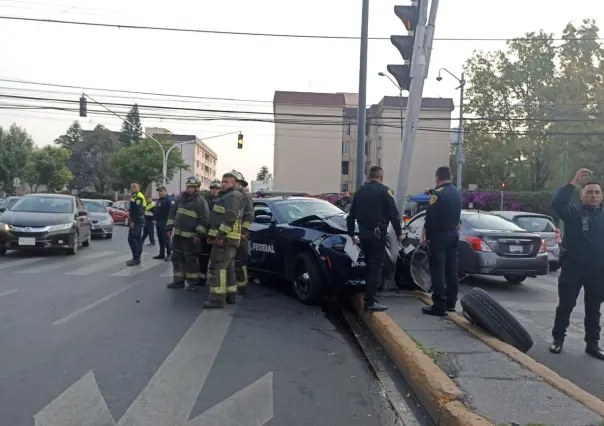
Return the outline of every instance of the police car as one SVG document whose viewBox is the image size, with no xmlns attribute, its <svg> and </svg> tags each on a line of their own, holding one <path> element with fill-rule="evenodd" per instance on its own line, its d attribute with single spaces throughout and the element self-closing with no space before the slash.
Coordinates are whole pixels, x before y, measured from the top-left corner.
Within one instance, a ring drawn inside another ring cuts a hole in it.
<svg viewBox="0 0 604 426">
<path fill-rule="evenodd" d="M 346 230 L 346 213 L 327 201 L 308 197 L 290 196 L 278 196 L 270 198 L 253 198 L 254 221 L 251 227 L 248 243 L 249 253 L 248 270 L 255 276 L 262 279 L 278 278 L 290 282 L 296 295 L 305 304 L 317 304 L 330 291 L 337 291 L 347 287 L 364 285 L 365 262 L 362 253 L 354 263 L 344 250 L 347 241 Z"/>
</svg>

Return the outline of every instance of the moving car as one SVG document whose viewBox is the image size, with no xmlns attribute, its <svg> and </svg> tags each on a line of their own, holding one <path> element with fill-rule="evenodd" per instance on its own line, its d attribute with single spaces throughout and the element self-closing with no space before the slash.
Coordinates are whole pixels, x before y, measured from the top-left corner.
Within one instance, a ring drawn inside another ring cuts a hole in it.
<svg viewBox="0 0 604 426">
<path fill-rule="evenodd" d="M 105 237 L 108 239 L 112 239 L 114 227 L 114 222 L 106 207 L 101 200 L 82 199 L 83 202 L 90 216 L 92 224 L 91 230 L 92 236 Z"/>
<path fill-rule="evenodd" d="M 559 270 L 561 266 L 559 261 L 561 237 L 560 231 L 556 226 L 552 217 L 547 215 L 536 213 L 516 211 L 496 211 L 492 213 L 500 216 L 514 223 L 525 230 L 538 234 L 546 243 L 550 271 L 555 271 Z"/>
<path fill-rule="evenodd" d="M 538 234 L 526 231 L 515 224 L 501 217 L 491 213 L 472 210 L 463 210 L 461 215 L 462 223 L 458 252 L 458 269 L 461 274 L 502 276 L 510 283 L 517 284 L 521 283 L 528 277 L 548 274 L 548 257 L 545 241 Z M 409 259 L 415 248 L 419 247 L 421 232 L 425 222 L 425 212 L 421 212 L 412 218 L 404 227 L 406 237 L 402 244 L 402 249 L 399 255 L 402 259 L 403 268 L 409 269 Z"/>
<path fill-rule="evenodd" d="M 75 256 L 80 246 L 89 246 L 91 238 L 91 222 L 89 214 L 80 198 L 69 195 L 53 194 L 31 194 L 23 197 L 0 217 L 0 255 L 6 254 L 7 250 L 36 250 L 51 249 L 64 251 Z"/>
<path fill-rule="evenodd" d="M 286 196 L 277 196 L 270 198 L 253 198 L 255 216 L 247 243 L 250 252 L 248 268 L 251 274 L 258 278 L 280 278 L 290 282 L 298 299 L 307 304 L 318 304 L 329 291 L 338 291 L 344 288 L 364 285 L 365 263 L 361 252 L 356 262 L 352 262 L 344 250 L 347 239 L 346 232 L 346 214 L 340 209 L 327 201 L 308 197 Z"/>
<path fill-rule="evenodd" d="M 129 226 L 129 201 L 116 201 L 112 203 L 112 206 L 107 209 L 109 213 L 112 217 L 115 223 L 123 224 L 125 226 Z"/>
<path fill-rule="evenodd" d="M 11 207 L 15 205 L 17 201 L 18 201 L 23 197 L 19 196 L 10 196 L 5 200 L 4 205 L 0 207 L 0 214 L 4 213 L 5 211 L 10 209 Z"/>
</svg>

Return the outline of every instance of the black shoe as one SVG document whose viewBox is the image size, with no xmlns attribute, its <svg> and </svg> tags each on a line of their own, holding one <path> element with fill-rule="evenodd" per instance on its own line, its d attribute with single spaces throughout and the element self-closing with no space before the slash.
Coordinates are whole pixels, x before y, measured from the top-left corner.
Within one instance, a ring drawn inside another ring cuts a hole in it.
<svg viewBox="0 0 604 426">
<path fill-rule="evenodd" d="M 185 287 L 185 283 L 183 282 L 179 282 L 175 281 L 170 283 L 166 286 L 168 289 L 181 289 Z"/>
<path fill-rule="evenodd" d="M 235 293 L 228 293 L 226 297 L 226 303 L 231 305 L 235 305 L 237 302 Z"/>
<path fill-rule="evenodd" d="M 450 312 L 455 313 L 456 311 L 456 303 L 447 303 L 447 307 L 446 308 L 447 312 Z"/>
<path fill-rule="evenodd" d="M 154 256 L 153 259 L 160 260 L 166 259 L 165 258 L 165 256 L 163 255 L 156 255 L 158 256 Z"/>
<path fill-rule="evenodd" d="M 422 307 L 422 313 L 433 316 L 443 317 L 447 315 L 447 310 L 445 309 L 436 308 L 433 306 L 426 306 Z"/>
<path fill-rule="evenodd" d="M 595 358 L 602 360 L 604 360 L 604 351 L 599 347 L 597 343 L 588 343 L 585 349 L 585 353 Z"/>
<path fill-rule="evenodd" d="M 365 301 L 364 304 L 364 311 L 367 312 L 383 312 L 389 309 L 386 305 L 382 305 L 376 301 L 369 302 Z"/>
<path fill-rule="evenodd" d="M 132 267 L 130 266 L 135 266 L 140 265 L 141 261 L 136 259 L 132 259 L 128 261 L 127 260 L 126 265 Z"/>
<path fill-rule="evenodd" d="M 164 259 L 164 261 L 168 262 L 171 261 L 171 254 L 168 254 Z"/>
<path fill-rule="evenodd" d="M 549 349 L 550 352 L 554 354 L 560 354 L 562 351 L 564 342 L 561 340 L 554 340 L 550 346 Z"/>
<path fill-rule="evenodd" d="M 203 308 L 208 309 L 221 309 L 225 307 L 225 301 L 223 300 L 208 300 L 203 304 Z"/>
<path fill-rule="evenodd" d="M 155 243 L 150 243 L 146 245 L 149 247 L 155 246 Z"/>
</svg>

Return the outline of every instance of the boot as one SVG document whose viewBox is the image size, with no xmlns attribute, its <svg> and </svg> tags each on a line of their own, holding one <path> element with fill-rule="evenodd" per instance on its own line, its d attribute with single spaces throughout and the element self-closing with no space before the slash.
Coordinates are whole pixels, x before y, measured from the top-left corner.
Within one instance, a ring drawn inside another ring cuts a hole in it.
<svg viewBox="0 0 604 426">
<path fill-rule="evenodd" d="M 228 293 L 226 297 L 226 303 L 229 304 L 234 305 L 237 303 L 236 298 L 236 293 Z"/>
<path fill-rule="evenodd" d="M 154 256 L 153 259 L 160 260 L 164 260 L 165 258 L 165 256 L 160 254 L 161 255 Z"/>
<path fill-rule="evenodd" d="M 171 261 L 171 254 L 167 254 L 167 255 L 164 259 L 164 261 L 168 262 Z"/>
<path fill-rule="evenodd" d="M 206 309 L 221 309 L 225 307 L 225 299 L 211 294 L 208 298 L 206 302 L 204 302 L 203 307 Z"/>
<path fill-rule="evenodd" d="M 595 358 L 602 360 L 604 360 L 604 351 L 599 347 L 598 342 L 588 342 L 585 349 L 585 353 Z"/>
<path fill-rule="evenodd" d="M 560 340 L 554 339 L 554 340 L 550 346 L 549 349 L 550 352 L 554 354 L 559 354 L 562 352 L 564 340 Z"/>
<path fill-rule="evenodd" d="M 367 312 L 383 312 L 389 309 L 387 306 L 382 305 L 375 300 L 371 301 L 364 301 L 364 311 Z"/>
<path fill-rule="evenodd" d="M 169 289 L 181 289 L 185 287 L 185 283 L 181 281 L 174 281 L 165 286 Z"/>
<path fill-rule="evenodd" d="M 187 281 L 185 285 L 185 290 L 190 291 L 197 291 L 197 282 L 191 282 Z"/>
<path fill-rule="evenodd" d="M 126 265 L 130 267 L 140 265 L 141 262 L 140 259 L 132 259 L 128 261 L 127 260 Z"/>
<path fill-rule="evenodd" d="M 426 314 L 427 315 L 443 317 L 447 315 L 447 310 L 443 307 L 436 307 L 433 305 L 431 306 L 426 306 L 422 307 L 422 313 Z"/>
</svg>

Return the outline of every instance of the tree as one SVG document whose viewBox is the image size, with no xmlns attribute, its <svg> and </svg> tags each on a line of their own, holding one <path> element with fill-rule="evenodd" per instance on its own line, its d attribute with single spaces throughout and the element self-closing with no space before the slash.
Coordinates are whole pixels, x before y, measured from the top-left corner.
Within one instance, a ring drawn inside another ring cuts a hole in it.
<svg viewBox="0 0 604 426">
<path fill-rule="evenodd" d="M 48 191 L 61 191 L 74 178 L 67 165 L 70 155 L 69 151 L 65 148 L 59 147 L 46 146 L 42 148 L 34 150 L 25 168 L 25 174 L 24 179 L 31 187 L 33 192 L 37 192 L 40 186 L 44 185 Z"/>
<path fill-rule="evenodd" d="M 25 166 L 34 147 L 34 143 L 32 139 L 25 130 L 13 124 L 8 130 L 4 129 L 0 126 L 0 189 L 11 194 L 15 192 L 15 178 L 23 179 Z"/>
<path fill-rule="evenodd" d="M 71 152 L 73 148 L 77 143 L 81 141 L 82 137 L 82 129 L 80 124 L 76 119 L 70 126 L 67 130 L 65 134 L 58 137 L 54 142 L 57 145 L 61 147 L 66 149 Z"/>
<path fill-rule="evenodd" d="M 255 178 L 259 181 L 265 181 L 269 173 L 269 168 L 265 165 L 263 165 L 257 175 L 257 178 Z"/>
<path fill-rule="evenodd" d="M 125 185 L 132 182 L 139 182 L 144 191 L 152 182 L 161 182 L 162 178 L 162 170 L 163 164 L 162 153 L 155 141 L 148 139 L 143 139 L 140 143 L 121 148 L 118 152 L 110 155 L 110 164 L 114 167 L 120 183 Z M 188 170 L 189 168 L 183 161 L 180 151 L 175 148 L 169 155 L 167 167 L 167 177 L 170 181 L 175 175 L 177 170 Z M 164 143 L 164 148 L 166 151 L 172 144 Z"/>
<path fill-rule="evenodd" d="M 92 186 L 100 193 L 104 193 L 111 189 L 115 189 L 114 185 L 117 179 L 116 173 L 110 163 L 110 155 L 119 151 L 122 146 L 115 134 L 101 125 L 97 125 L 92 132 L 87 132 L 77 144 L 73 148 L 69 162 L 69 168 L 74 176 L 74 187 L 80 190 Z"/>
<path fill-rule="evenodd" d="M 132 143 L 138 144 L 141 140 L 142 136 L 142 124 L 140 119 L 138 105 L 135 103 L 129 112 L 126 117 L 126 121 L 123 122 L 121 130 L 121 134 L 119 139 L 125 146 L 129 146 Z"/>
</svg>

